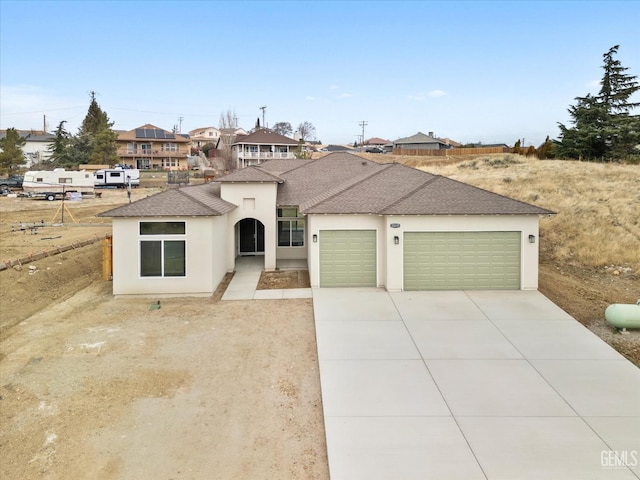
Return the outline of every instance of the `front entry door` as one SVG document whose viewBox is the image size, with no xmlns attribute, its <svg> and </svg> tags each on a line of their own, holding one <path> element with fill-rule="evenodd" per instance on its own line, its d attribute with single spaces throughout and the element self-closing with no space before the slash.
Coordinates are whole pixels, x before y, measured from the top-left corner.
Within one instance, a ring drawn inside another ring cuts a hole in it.
<svg viewBox="0 0 640 480">
<path fill-rule="evenodd" d="M 239 234 L 240 238 L 239 245 L 239 255 L 249 255 L 264 254 L 264 226 L 259 220 L 249 218 L 251 219 L 244 219 L 239 222 Z"/>
</svg>

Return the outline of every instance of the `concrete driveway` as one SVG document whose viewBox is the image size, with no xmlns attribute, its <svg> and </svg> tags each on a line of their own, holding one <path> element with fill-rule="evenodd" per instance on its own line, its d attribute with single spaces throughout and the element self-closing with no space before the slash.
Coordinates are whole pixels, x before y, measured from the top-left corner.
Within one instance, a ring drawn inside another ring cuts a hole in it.
<svg viewBox="0 0 640 480">
<path fill-rule="evenodd" d="M 332 480 L 415 479 L 635 479 L 640 478 L 640 370 L 537 291 L 453 291 L 389 293 L 381 289 L 313 289 L 313 298 L 329 464 Z"/>
</svg>

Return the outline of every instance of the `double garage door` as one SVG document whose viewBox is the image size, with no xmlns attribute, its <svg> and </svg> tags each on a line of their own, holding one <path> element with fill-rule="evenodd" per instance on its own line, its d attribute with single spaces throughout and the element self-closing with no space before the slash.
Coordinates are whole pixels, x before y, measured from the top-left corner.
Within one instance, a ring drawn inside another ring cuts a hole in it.
<svg viewBox="0 0 640 480">
<path fill-rule="evenodd" d="M 404 290 L 496 289 L 520 289 L 520 276 L 521 248 L 520 232 L 404 232 L 403 274 Z"/>
<path fill-rule="evenodd" d="M 403 290 L 506 289 L 520 289 L 521 240 L 519 232 L 405 232 L 403 236 Z M 332 287 L 377 286 L 377 247 L 375 230 L 324 230 L 319 232 L 320 272 L 320 287 Z"/>
</svg>

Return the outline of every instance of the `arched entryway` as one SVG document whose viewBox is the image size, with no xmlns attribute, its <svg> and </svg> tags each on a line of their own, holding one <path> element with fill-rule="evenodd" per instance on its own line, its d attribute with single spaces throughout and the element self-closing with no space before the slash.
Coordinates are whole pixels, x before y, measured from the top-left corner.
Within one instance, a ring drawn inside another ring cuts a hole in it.
<svg viewBox="0 0 640 480">
<path fill-rule="evenodd" d="M 264 255 L 264 224 L 258 220 L 253 218 L 246 218 L 239 221 L 236 226 L 237 230 L 236 230 L 238 242 L 237 243 L 238 247 L 237 254 L 241 256 L 258 255 Z"/>
</svg>

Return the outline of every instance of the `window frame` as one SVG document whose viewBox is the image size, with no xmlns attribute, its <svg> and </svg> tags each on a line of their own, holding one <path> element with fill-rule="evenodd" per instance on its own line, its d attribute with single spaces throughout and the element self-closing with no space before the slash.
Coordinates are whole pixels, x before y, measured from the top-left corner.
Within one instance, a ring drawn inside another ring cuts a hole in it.
<svg viewBox="0 0 640 480">
<path fill-rule="evenodd" d="M 150 279 L 187 278 L 187 227 L 186 222 L 180 221 L 169 222 L 165 221 L 138 221 L 138 241 L 139 267 L 138 274 L 140 279 Z M 167 228 L 164 232 L 162 227 L 155 229 L 149 225 L 161 225 L 164 224 L 174 224 L 173 228 Z M 178 268 L 171 265 L 175 257 L 179 259 Z M 178 257 L 170 256 L 176 253 L 175 249 L 178 245 Z M 143 232 L 146 225 L 148 230 Z M 182 224 L 182 229 L 178 228 Z"/>
<path fill-rule="evenodd" d="M 298 207 L 277 207 L 277 248 L 305 248 L 305 238 L 306 222 L 304 216 L 299 211 Z M 286 233 L 286 238 L 281 238 L 281 235 Z M 285 228 L 285 224 L 289 225 Z M 286 244 L 284 242 L 288 240 Z"/>
</svg>

